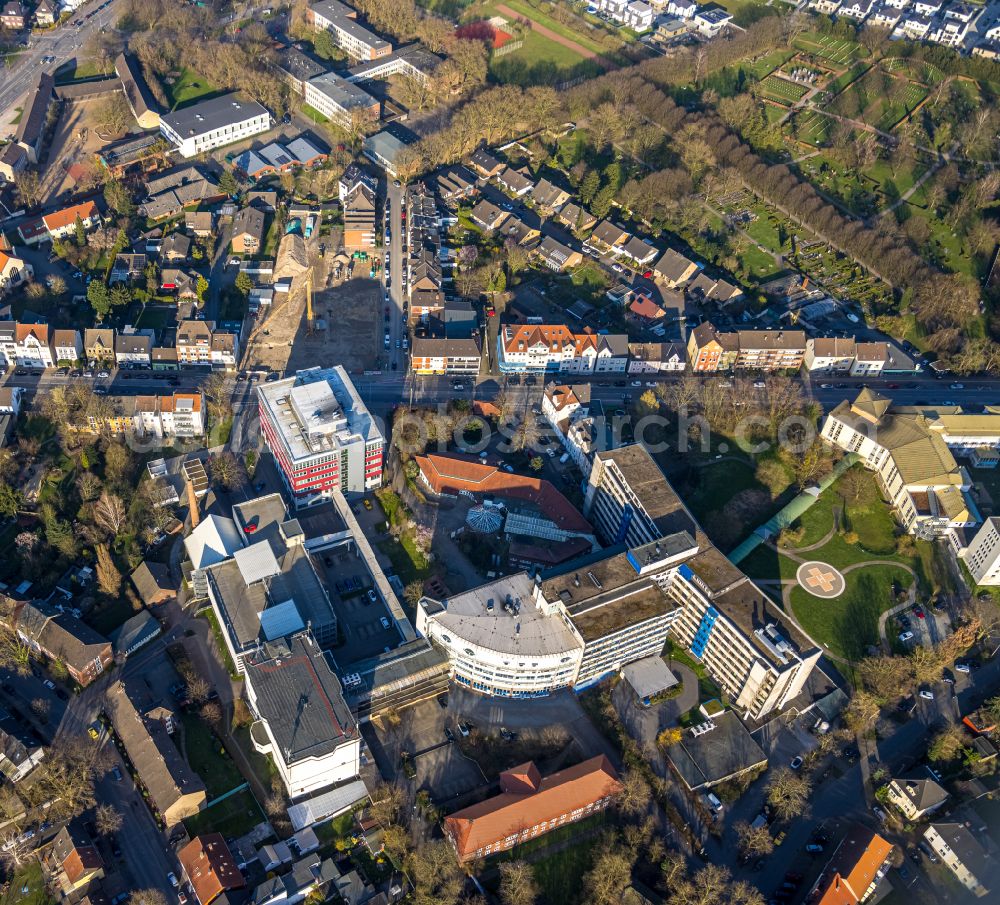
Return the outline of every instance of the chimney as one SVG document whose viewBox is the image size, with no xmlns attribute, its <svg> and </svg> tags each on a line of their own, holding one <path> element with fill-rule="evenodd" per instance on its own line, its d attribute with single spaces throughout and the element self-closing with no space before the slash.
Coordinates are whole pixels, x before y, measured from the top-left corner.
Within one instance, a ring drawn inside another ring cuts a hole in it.
<svg viewBox="0 0 1000 905">
<path fill-rule="evenodd" d="M 188 503 L 191 519 L 192 531 L 200 524 L 200 517 L 197 499 L 193 485 L 190 480 L 186 480 L 185 482 L 187 493 Z"/>
</svg>

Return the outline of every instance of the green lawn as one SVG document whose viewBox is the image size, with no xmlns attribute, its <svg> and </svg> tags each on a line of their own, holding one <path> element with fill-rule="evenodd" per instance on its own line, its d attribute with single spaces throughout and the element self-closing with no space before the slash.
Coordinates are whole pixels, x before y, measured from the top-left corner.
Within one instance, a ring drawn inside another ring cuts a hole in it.
<svg viewBox="0 0 1000 905">
<path fill-rule="evenodd" d="M 522 0 L 503 0 L 504 4 L 522 16 L 537 23 L 593 52 L 604 55 L 609 50 L 598 41 L 581 31 L 570 27 L 533 8 Z M 504 13 L 495 12 L 496 16 Z"/>
<path fill-rule="evenodd" d="M 564 46 L 536 32 L 525 32 L 522 47 L 503 56 L 494 57 L 490 65 L 491 74 L 497 81 L 525 85 L 538 84 L 565 78 L 576 73 L 587 61 L 573 49 Z M 587 67 L 596 75 L 599 70 L 595 63 Z"/>
<path fill-rule="evenodd" d="M 209 622 L 212 634 L 220 654 L 223 658 L 224 662 L 231 677 L 235 678 L 239 675 L 236 670 L 235 665 L 230 655 L 223 636 L 221 627 L 214 613 L 210 610 L 206 610 L 204 613 L 198 614 Z"/>
<path fill-rule="evenodd" d="M 182 821 L 191 837 L 217 831 L 226 837 L 238 837 L 247 833 L 265 819 L 264 815 L 251 792 L 246 789 Z"/>
<path fill-rule="evenodd" d="M 111 602 L 103 605 L 95 611 L 87 615 L 86 622 L 97 631 L 106 636 L 121 625 L 124 621 L 135 614 L 130 603 L 126 597 L 120 596 Z"/>
<path fill-rule="evenodd" d="M 192 103 L 214 93 L 218 90 L 192 69 L 186 68 L 181 71 L 180 76 L 170 85 L 164 85 L 172 110 Z"/>
<path fill-rule="evenodd" d="M 315 123 L 325 123 L 329 122 L 328 118 L 310 105 L 303 103 L 300 109 L 301 113 Z"/>
<path fill-rule="evenodd" d="M 574 843 L 534 863 L 533 868 L 534 875 L 542 894 L 542 900 L 549 905 L 566 905 L 582 901 L 581 877 L 591 868 L 596 840 L 591 838 Z"/>
<path fill-rule="evenodd" d="M 687 498 L 686 502 L 699 522 L 703 522 L 706 515 L 722 509 L 733 496 L 746 489 L 759 489 L 761 486 L 755 477 L 754 466 L 747 461 L 739 460 L 722 460 L 697 470 L 699 485 L 695 492 Z"/>
<path fill-rule="evenodd" d="M 217 737 L 201 718 L 193 712 L 182 713 L 181 721 L 184 731 L 184 745 L 190 767 L 202 778 L 207 788 L 207 796 L 210 801 L 228 792 L 242 784 L 245 780 Z"/>
<path fill-rule="evenodd" d="M 762 79 L 787 62 L 795 53 L 791 50 L 779 50 L 765 55 L 750 62 L 742 64 L 744 70 L 758 79 Z"/>
<path fill-rule="evenodd" d="M 41 864 L 37 861 L 26 865 L 14 873 L 0 899 L 0 905 L 48 905 L 55 902 L 46 889 Z"/>
<path fill-rule="evenodd" d="M 768 279 L 782 271 L 771 255 L 756 246 L 751 246 L 737 253 L 738 260 L 749 275 L 761 280 Z"/>
<path fill-rule="evenodd" d="M 856 42 L 846 39 L 806 32 L 798 36 L 793 42 L 793 46 L 840 66 L 844 66 L 869 56 L 864 48 Z"/>
<path fill-rule="evenodd" d="M 814 640 L 827 647 L 835 654 L 852 661 L 858 660 L 866 655 L 868 647 L 878 642 L 877 626 L 880 614 L 896 603 L 892 590 L 893 581 L 905 590 L 913 580 L 908 572 L 900 568 L 887 566 L 871 566 L 850 572 L 846 577 L 846 589 L 840 597 L 834 600 L 824 600 L 813 596 L 800 587 L 793 588 L 790 595 L 791 604 L 796 619 Z"/>
</svg>

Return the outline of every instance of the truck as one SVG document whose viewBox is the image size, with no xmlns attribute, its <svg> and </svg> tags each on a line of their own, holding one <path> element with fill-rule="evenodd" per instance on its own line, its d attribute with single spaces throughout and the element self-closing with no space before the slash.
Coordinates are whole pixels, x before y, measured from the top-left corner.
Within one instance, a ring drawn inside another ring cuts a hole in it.
<svg viewBox="0 0 1000 905">
<path fill-rule="evenodd" d="M 301 226 L 301 222 L 299 218 L 293 218 L 288 221 L 285 230 L 285 234 L 291 234 L 299 231 Z"/>
<path fill-rule="evenodd" d="M 309 238 L 312 236 L 315 226 L 315 215 L 310 214 L 306 220 L 305 233 L 304 232 L 305 238 Z"/>
</svg>

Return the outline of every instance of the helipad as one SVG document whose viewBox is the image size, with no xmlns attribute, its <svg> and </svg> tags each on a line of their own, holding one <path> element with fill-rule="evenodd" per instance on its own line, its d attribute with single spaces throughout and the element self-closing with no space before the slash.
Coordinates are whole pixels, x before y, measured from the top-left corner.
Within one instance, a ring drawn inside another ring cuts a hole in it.
<svg viewBox="0 0 1000 905">
<path fill-rule="evenodd" d="M 820 598 L 829 599 L 835 598 L 841 595 L 845 588 L 845 580 L 842 574 L 835 568 L 825 563 L 816 561 L 808 561 L 799 566 L 796 576 L 799 585 L 812 595 Z"/>
</svg>

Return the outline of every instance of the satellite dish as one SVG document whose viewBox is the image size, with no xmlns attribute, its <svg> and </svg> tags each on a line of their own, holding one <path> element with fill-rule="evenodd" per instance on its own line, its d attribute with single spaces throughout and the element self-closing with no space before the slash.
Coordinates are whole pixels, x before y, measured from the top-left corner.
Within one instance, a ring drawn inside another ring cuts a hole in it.
<svg viewBox="0 0 1000 905">
<path fill-rule="evenodd" d="M 467 513 L 466 522 L 473 531 L 482 534 L 488 534 L 495 533 L 501 526 L 503 519 L 502 514 L 495 509 L 481 506 L 472 507 Z"/>
</svg>

